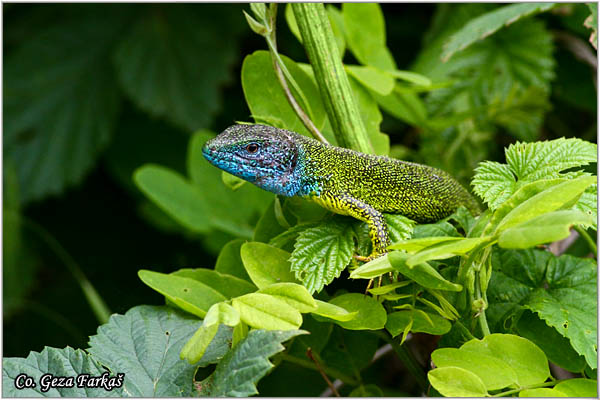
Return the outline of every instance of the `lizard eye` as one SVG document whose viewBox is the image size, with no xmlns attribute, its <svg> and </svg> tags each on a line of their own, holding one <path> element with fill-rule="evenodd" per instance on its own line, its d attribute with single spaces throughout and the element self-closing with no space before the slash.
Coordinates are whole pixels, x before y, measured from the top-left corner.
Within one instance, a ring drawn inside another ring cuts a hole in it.
<svg viewBox="0 0 600 400">
<path fill-rule="evenodd" d="M 259 149 L 259 145 L 256 143 L 251 143 L 246 146 L 246 150 L 250 153 L 256 153 Z"/>
</svg>

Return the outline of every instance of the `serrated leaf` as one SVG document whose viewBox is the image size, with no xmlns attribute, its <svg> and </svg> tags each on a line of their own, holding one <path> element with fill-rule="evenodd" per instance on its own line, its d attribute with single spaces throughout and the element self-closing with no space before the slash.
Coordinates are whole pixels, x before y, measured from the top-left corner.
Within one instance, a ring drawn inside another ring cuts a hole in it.
<svg viewBox="0 0 600 400">
<path fill-rule="evenodd" d="M 184 268 L 171 273 L 171 275 L 189 278 L 196 280 L 210 287 L 224 296 L 228 299 L 256 291 L 257 287 L 250 283 L 244 280 L 231 275 L 221 273 L 217 271 L 204 268 L 198 268 L 194 269 L 188 268 Z"/>
<path fill-rule="evenodd" d="M 455 33 L 445 45 L 442 57 L 442 61 L 446 62 L 451 58 L 453 54 L 466 48 L 477 41 L 493 34 L 504 26 L 508 26 L 522 18 L 546 11 L 551 9 L 557 5 L 557 3 L 525 3 L 521 4 L 515 4 L 502 7 L 477 17 L 471 20 Z"/>
<path fill-rule="evenodd" d="M 224 41 L 230 43 L 236 40 L 243 25 L 242 13 L 227 12 L 210 5 L 199 7 L 192 5 L 177 4 L 168 6 L 159 6 L 151 12 L 141 13 L 138 19 L 131 22 L 131 30 L 124 35 L 114 54 L 114 63 L 121 86 L 132 100 L 140 107 L 151 114 L 165 118 L 189 132 L 210 125 L 214 114 L 219 110 L 222 99 L 219 88 L 231 79 L 231 67 L 237 51 L 236 46 L 223 46 L 221 41 L 213 39 L 218 36 Z M 224 31 L 220 28 L 224 25 L 230 28 Z"/>
<path fill-rule="evenodd" d="M 290 259 L 291 269 L 308 290 L 310 292 L 321 291 L 323 287 L 333 281 L 350 262 L 354 248 L 352 225 L 348 222 L 332 219 L 311 228 L 306 229 L 300 232 Z"/>
<path fill-rule="evenodd" d="M 373 3 L 369 4 L 363 3 L 342 3 L 342 12 L 347 43 L 349 48 L 357 59 L 364 65 L 370 65 L 385 70 L 396 70 L 396 65 L 392 56 L 386 46 L 385 27 L 384 17 L 379 5 Z"/>
<path fill-rule="evenodd" d="M 272 284 L 282 282 L 293 282 L 298 283 L 290 269 L 291 265 L 289 261 L 290 257 L 290 253 L 267 244 L 256 242 L 250 242 L 242 245 L 241 250 L 241 256 L 245 269 L 255 285 L 260 289 L 264 288 Z"/>
<path fill-rule="evenodd" d="M 592 229 L 597 230 L 597 219 L 598 221 L 597 206 L 598 202 L 597 195 L 598 189 L 596 183 L 587 188 L 581 196 L 576 204 L 575 203 L 574 209 L 577 209 L 585 213 L 592 218 L 593 224 L 591 225 Z"/>
<path fill-rule="evenodd" d="M 70 18 L 51 18 L 49 26 L 47 18 L 35 34 L 20 41 L 20 46 L 5 60 L 4 71 L 3 135 L 4 157 L 13 161 L 16 169 L 20 190 L 20 201 L 25 204 L 52 195 L 56 195 L 80 182 L 93 166 L 101 152 L 111 140 L 119 108 L 119 92 L 110 61 L 110 51 L 126 22 L 128 12 L 119 6 L 88 6 L 81 8 Z M 97 18 L 99 12 L 103 15 L 102 21 Z"/>
<path fill-rule="evenodd" d="M 385 310 L 381 304 L 374 298 L 357 293 L 348 293 L 336 297 L 329 302 L 332 304 L 344 308 L 350 313 L 359 312 L 353 318 L 347 321 L 343 321 L 337 320 L 336 323 L 346 329 L 353 330 L 376 330 L 384 327 L 387 318 Z"/>
<path fill-rule="evenodd" d="M 485 386 L 479 377 L 473 373 L 462 368 L 454 367 L 440 367 L 429 371 L 427 375 L 432 386 L 441 394 L 447 397 L 485 397 L 488 395 Z"/>
<path fill-rule="evenodd" d="M 552 242 L 564 239 L 570 235 L 570 227 L 577 224 L 587 226 L 591 225 L 593 221 L 590 216 L 578 210 L 561 210 L 544 214 L 534 218 L 526 222 L 505 230 L 501 233 L 498 239 L 498 246 L 505 248 L 509 248 L 524 249 L 538 245 Z"/>
<path fill-rule="evenodd" d="M 184 310 L 201 318 L 204 318 L 209 308 L 216 303 L 227 300 L 225 296 L 205 284 L 194 279 L 145 270 L 139 270 L 138 275 L 143 282 L 150 287 L 163 295 L 170 301 Z"/>
<path fill-rule="evenodd" d="M 108 366 L 113 373 L 120 372 L 125 374 L 123 393 L 133 397 L 188 397 L 193 395 L 192 381 L 196 367 L 179 358 L 179 354 L 184 344 L 192 335 L 200 323 L 197 319 L 166 306 L 138 306 L 131 309 L 124 315 L 112 315 L 108 323 L 99 327 L 97 335 L 91 336 L 89 352 L 104 365 Z M 206 353 L 213 363 L 229 349 L 223 336 L 227 336 L 224 331 Z"/>
<path fill-rule="evenodd" d="M 416 222 L 404 216 L 397 214 L 384 214 L 385 221 L 388 228 L 388 232 L 391 243 L 395 243 L 401 240 L 409 239 L 411 235 L 416 224 Z"/>
<path fill-rule="evenodd" d="M 232 299 L 232 306 L 239 311 L 241 320 L 248 325 L 256 329 L 275 330 L 287 330 L 299 328 L 302 323 L 302 317 L 299 311 L 278 298 L 267 294 L 257 293 L 251 293 Z"/>
<path fill-rule="evenodd" d="M 399 311 L 391 313 L 388 315 L 385 327 L 391 334 L 394 337 L 404 332 L 405 328 L 410 324 L 410 332 L 421 332 L 436 335 L 442 335 L 450 331 L 451 325 L 449 321 L 435 314 L 427 313 L 421 310 L 412 309 L 412 310 Z"/>
<path fill-rule="evenodd" d="M 9 357 L 3 359 L 3 378 L 2 393 L 3 397 L 119 397 L 124 396 L 123 387 L 116 387 L 109 391 L 101 387 L 94 388 L 78 387 L 78 382 L 74 379 L 81 374 L 87 374 L 91 377 L 99 377 L 106 373 L 106 378 L 118 377 L 116 372 L 109 374 L 96 359 L 82 350 L 75 350 L 70 347 L 62 349 L 46 347 L 40 352 L 30 352 L 27 358 Z M 70 378 L 73 382 L 71 387 L 44 388 L 40 379 L 45 374 Z M 34 380 L 35 386 L 22 389 L 16 389 L 16 379 L 20 374 L 25 374 Z M 128 383 L 129 377 L 122 375 L 121 381 L 124 386 Z M 117 372 L 122 374 L 122 370 Z"/>
<path fill-rule="evenodd" d="M 508 165 L 492 161 L 483 161 L 475 170 L 475 175 L 472 181 L 473 191 L 487 203 L 489 208 L 493 210 L 505 201 L 516 191 L 517 185 L 515 176 Z"/>
<path fill-rule="evenodd" d="M 593 47 L 597 50 L 598 46 L 597 40 L 598 42 L 597 33 L 598 29 L 597 26 L 598 22 L 598 18 L 597 3 L 586 3 L 590 10 L 590 15 L 586 18 L 584 22 L 584 26 L 592 30 L 589 40 Z"/>
<path fill-rule="evenodd" d="M 505 250 L 493 254 L 492 263 L 494 269 L 488 291 L 489 306 L 487 315 L 491 325 L 501 324 L 522 307 L 529 309 L 534 312 L 551 327 L 570 340 L 571 345 L 577 353 L 583 355 L 590 366 L 596 366 L 597 350 L 596 300 L 597 296 L 596 282 L 597 276 L 596 265 L 593 260 L 577 258 L 569 255 L 554 257 L 550 253 L 538 250 L 512 251 Z"/>
<path fill-rule="evenodd" d="M 293 307 L 301 313 L 314 312 L 317 308 L 316 302 L 304 286 L 293 283 L 285 282 L 268 285 L 257 292 L 267 294 L 275 297 Z"/>
<path fill-rule="evenodd" d="M 219 363 L 213 374 L 197 384 L 198 391 L 201 396 L 220 397 L 244 397 L 257 394 L 256 383 L 274 367 L 267 359 L 285 349 L 281 343 L 291 338 L 307 332 L 297 330 L 289 331 L 272 331 L 254 330 L 249 332 L 247 337 L 238 343 Z"/>
<path fill-rule="evenodd" d="M 440 237 L 442 236 L 455 237 L 462 237 L 453 225 L 446 221 L 440 221 L 433 224 L 420 224 L 415 226 L 412 237 L 415 238 Z"/>
</svg>

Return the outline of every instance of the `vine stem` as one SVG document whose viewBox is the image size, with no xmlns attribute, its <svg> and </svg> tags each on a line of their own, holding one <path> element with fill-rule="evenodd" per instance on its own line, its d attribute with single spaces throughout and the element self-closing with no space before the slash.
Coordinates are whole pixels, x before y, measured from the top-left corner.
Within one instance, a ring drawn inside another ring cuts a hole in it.
<svg viewBox="0 0 600 400">
<path fill-rule="evenodd" d="M 314 362 L 319 372 L 323 378 L 326 382 L 333 394 L 337 397 L 341 397 L 339 393 L 336 388 L 330 380 L 318 361 L 313 355 L 312 353 L 312 349 L 309 347 L 306 352 L 307 356 Z"/>
<path fill-rule="evenodd" d="M 333 377 L 339 379 L 345 383 L 352 385 L 357 385 L 359 382 L 355 379 L 333 368 L 326 366 L 322 366 L 323 371 L 328 375 Z M 280 358 L 284 361 L 287 361 L 297 365 L 317 371 L 320 371 L 317 367 L 313 362 L 288 354 L 281 354 Z"/>
<path fill-rule="evenodd" d="M 541 388 L 555 385 L 562 381 L 566 380 L 568 379 L 564 379 L 560 380 L 555 380 L 525 387 L 510 390 L 496 394 L 495 394 L 490 397 L 501 397 L 521 392 L 521 391 L 531 389 Z"/>
<path fill-rule="evenodd" d="M 592 238 L 590 236 L 586 231 L 586 230 L 575 224 L 574 228 L 584 239 L 594 254 L 597 254 L 597 246 L 594 242 Z"/>
</svg>

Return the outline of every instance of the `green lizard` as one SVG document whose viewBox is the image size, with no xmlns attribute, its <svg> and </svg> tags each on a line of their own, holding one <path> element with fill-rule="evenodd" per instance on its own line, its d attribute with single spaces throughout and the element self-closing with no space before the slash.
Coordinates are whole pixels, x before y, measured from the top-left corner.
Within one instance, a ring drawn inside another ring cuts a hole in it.
<svg viewBox="0 0 600 400">
<path fill-rule="evenodd" d="M 293 132 L 264 125 L 234 125 L 203 145 L 204 157 L 215 166 L 276 194 L 309 198 L 334 213 L 351 216 L 368 224 L 370 237 L 373 244 L 373 253 L 366 259 L 372 259 L 384 253 L 390 242 L 387 227 L 382 213 L 401 214 L 420 223 L 433 222 L 448 216 L 462 204 L 475 214 L 480 212 L 477 202 L 460 184 L 444 171 L 420 164 L 406 162 L 382 156 L 369 155 L 325 144 Z"/>
</svg>

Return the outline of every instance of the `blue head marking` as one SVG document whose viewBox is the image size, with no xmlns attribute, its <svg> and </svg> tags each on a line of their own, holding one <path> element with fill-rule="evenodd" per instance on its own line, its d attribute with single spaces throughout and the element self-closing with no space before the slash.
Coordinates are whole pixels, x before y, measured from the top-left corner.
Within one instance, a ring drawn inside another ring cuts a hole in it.
<svg viewBox="0 0 600 400">
<path fill-rule="evenodd" d="M 298 135 L 293 133 L 275 128 L 261 125 L 234 125 L 206 143 L 202 149 L 204 157 L 213 165 L 273 193 L 289 196 L 295 195 L 301 187 L 301 163 L 299 163 L 297 147 L 292 135 Z"/>
</svg>

